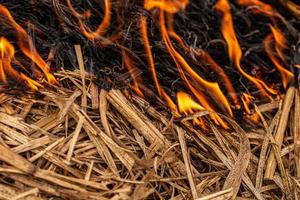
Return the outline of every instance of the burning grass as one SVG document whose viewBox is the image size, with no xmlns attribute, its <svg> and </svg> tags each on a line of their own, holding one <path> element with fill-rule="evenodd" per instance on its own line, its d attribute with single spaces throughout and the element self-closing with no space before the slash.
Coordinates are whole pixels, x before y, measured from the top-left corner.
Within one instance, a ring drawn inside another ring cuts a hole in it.
<svg viewBox="0 0 300 200">
<path fill-rule="evenodd" d="M 97 87 L 94 75 L 76 71 L 63 71 L 55 74 L 61 85 L 41 90 L 38 94 L 15 96 L 1 94 L 0 102 L 1 162 L 0 171 L 1 177 L 0 198 L 5 199 L 46 199 L 50 197 L 58 197 L 68 199 L 157 199 L 161 198 L 190 199 L 218 199 L 247 198 L 266 199 L 295 198 L 299 191 L 299 153 L 299 88 L 290 88 L 283 100 L 262 105 L 255 107 L 263 123 L 256 124 L 255 128 L 243 129 L 234 121 L 225 117 L 224 121 L 229 124 L 231 129 L 227 130 L 215 127 L 211 122 L 205 132 L 194 128 L 187 118 L 172 117 L 166 109 L 158 111 L 143 99 L 126 90 L 113 89 L 108 91 Z M 202 113 L 203 117 L 209 113 Z"/>
<path fill-rule="evenodd" d="M 69 0 L 65 2 L 54 0 L 40 2 L 6 2 L 0 5 L 0 32 L 7 33 L 0 37 L 0 148 L 0 199 L 45 199 L 49 198 L 82 199 L 293 199 L 299 196 L 300 161 L 299 156 L 300 129 L 299 104 L 299 31 L 294 28 L 298 23 L 299 14 L 297 5 L 290 1 L 281 1 L 271 4 L 256 0 L 239 0 L 232 2 L 225 0 L 196 2 L 185 0 L 151 0 L 143 2 L 121 0 L 105 0 L 99 5 L 92 0 L 76 3 Z M 36 15 L 43 17 L 39 21 Z M 32 8 L 32 15 L 27 11 Z M 291 10 L 291 15 L 284 13 Z"/>
</svg>

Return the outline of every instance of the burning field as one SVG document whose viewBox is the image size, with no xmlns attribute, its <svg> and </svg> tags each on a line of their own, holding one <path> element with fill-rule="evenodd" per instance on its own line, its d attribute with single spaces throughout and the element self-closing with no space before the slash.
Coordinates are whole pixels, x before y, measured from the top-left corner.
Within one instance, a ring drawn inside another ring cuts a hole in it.
<svg viewBox="0 0 300 200">
<path fill-rule="evenodd" d="M 300 39 L 300 4 L 295 0 L 124 0 L 5 0 L 0 3 L 0 199 L 190 199 L 204 200 L 247 199 L 300 199 L 300 194 Z"/>
</svg>

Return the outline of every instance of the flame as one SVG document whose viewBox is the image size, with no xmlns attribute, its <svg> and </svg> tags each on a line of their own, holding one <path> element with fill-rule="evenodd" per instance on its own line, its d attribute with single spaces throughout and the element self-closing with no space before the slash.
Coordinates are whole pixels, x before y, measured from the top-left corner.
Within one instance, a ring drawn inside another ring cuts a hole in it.
<svg viewBox="0 0 300 200">
<path fill-rule="evenodd" d="M 233 22 L 231 14 L 231 9 L 229 4 L 227 0 L 219 0 L 215 6 L 216 9 L 223 15 L 222 20 L 222 32 L 224 39 L 225 39 L 228 46 L 228 53 L 230 58 L 234 63 L 240 73 L 245 76 L 248 80 L 255 84 L 256 86 L 260 91 L 262 95 L 270 99 L 272 99 L 272 98 L 267 92 L 271 93 L 272 94 L 277 94 L 277 91 L 269 87 L 266 83 L 261 80 L 254 77 L 253 77 L 245 72 L 242 68 L 240 63 L 242 58 L 242 51 L 240 47 L 239 43 L 234 31 Z"/>
<path fill-rule="evenodd" d="M 279 16 L 278 12 L 269 5 L 258 0 L 237 0 L 237 2 L 239 5 L 246 6 L 252 6 L 253 10 L 257 13 L 262 13 L 268 16 L 272 19 L 274 19 L 274 17 Z"/>
<path fill-rule="evenodd" d="M 235 106 L 238 107 L 238 99 L 231 83 L 228 77 L 224 71 L 213 59 L 208 52 L 206 52 L 200 49 L 196 49 L 192 47 L 188 48 L 185 44 L 184 42 L 178 34 L 174 31 L 173 24 L 173 14 L 167 14 L 168 31 L 168 35 L 174 39 L 184 50 L 190 54 L 194 54 L 207 62 L 209 65 L 217 74 L 222 80 L 225 85 L 226 88 L 229 93 L 230 97 L 233 99 L 234 103 Z"/>
<path fill-rule="evenodd" d="M 194 113 L 194 111 L 203 111 L 206 109 L 200 105 L 193 100 L 187 93 L 183 92 L 178 92 L 177 94 L 177 98 L 178 106 L 180 113 L 182 113 L 186 115 Z"/>
<path fill-rule="evenodd" d="M 171 37 L 188 53 L 196 56 L 208 63 L 209 65 L 217 74 L 222 80 L 230 96 L 234 102 L 235 107 L 239 107 L 238 99 L 236 95 L 236 93 L 228 77 L 224 71 L 213 59 L 208 52 L 203 51 L 205 50 L 200 49 L 196 49 L 192 47 L 188 48 L 185 44 L 184 42 L 178 34 L 174 31 L 173 24 L 173 14 L 167 13 L 168 33 L 170 37 Z"/>
<path fill-rule="evenodd" d="M 194 71 L 180 54 L 176 51 L 171 42 L 167 28 L 165 24 L 164 18 L 165 16 L 164 11 L 168 12 L 169 18 L 172 19 L 172 15 L 173 11 L 165 10 L 169 6 L 167 1 L 160 1 L 159 5 L 160 11 L 160 27 L 162 36 L 167 49 L 171 57 L 176 65 L 181 76 L 185 82 L 188 87 L 192 92 L 195 96 L 207 110 L 214 112 L 213 108 L 208 101 L 203 93 L 192 85 L 184 73 L 188 73 L 189 76 L 196 85 L 209 93 L 216 101 L 221 102 L 223 106 L 229 115 L 232 116 L 232 111 L 229 102 L 221 91 L 217 83 L 210 82 L 205 80 Z M 147 35 L 147 26 L 146 22 L 145 17 L 142 17 L 140 25 L 141 29 L 141 33 L 144 43 L 145 48 L 147 53 L 147 57 L 151 72 L 157 89 L 160 96 L 163 96 L 164 91 L 159 84 L 156 75 L 153 58 L 151 51 L 150 46 Z M 226 123 L 215 113 L 209 115 L 216 124 L 221 125 L 226 128 L 228 127 Z M 145 8 L 149 10 L 153 7 L 146 5 L 150 2 L 146 0 L 145 4 Z M 178 41 L 180 41 L 182 46 L 184 46 L 184 44 L 180 37 L 177 37 Z M 172 22 L 168 21 L 170 27 L 172 27 Z M 176 37 L 178 35 L 173 32 Z"/>
<path fill-rule="evenodd" d="M 169 96 L 165 91 L 160 85 L 157 77 L 156 72 L 154 61 L 152 53 L 150 46 L 150 43 L 148 38 L 147 29 L 147 22 L 145 17 L 143 16 L 141 16 L 140 23 L 140 32 L 144 45 L 144 46 L 147 56 L 148 65 L 149 65 L 152 76 L 153 79 L 157 90 L 160 97 L 163 97 L 166 101 L 170 108 L 173 113 L 177 113 L 177 108 L 175 104 Z"/>
<path fill-rule="evenodd" d="M 273 36 L 275 40 L 275 47 L 276 51 L 281 59 L 283 60 L 285 59 L 283 53 L 283 49 L 287 49 L 288 48 L 287 44 L 287 40 L 285 38 L 283 34 L 279 29 L 280 28 L 275 27 L 271 25 L 270 24 L 270 28 L 272 32 Z"/>
<path fill-rule="evenodd" d="M 162 10 L 160 12 L 160 25 L 162 36 L 168 51 L 170 55 L 174 61 L 178 69 L 180 70 L 181 68 L 185 70 L 193 79 L 195 81 L 204 89 L 208 91 L 217 101 L 222 103 L 224 106 L 229 115 L 232 116 L 232 111 L 230 107 L 230 105 L 228 101 L 220 89 L 218 84 L 214 82 L 210 82 L 205 80 L 193 70 L 182 56 L 176 51 L 171 42 L 166 28 L 164 18 L 164 14 Z"/>
<path fill-rule="evenodd" d="M 111 4 L 110 0 L 104 0 L 105 8 L 104 12 L 105 12 L 104 16 L 102 21 L 95 31 L 92 32 L 92 31 L 81 22 L 80 28 L 82 32 L 87 38 L 91 40 L 100 38 L 105 32 L 110 24 L 111 16 Z"/>
<path fill-rule="evenodd" d="M 254 100 L 254 97 L 246 93 L 242 93 L 241 99 L 245 110 L 247 114 L 251 114 L 251 111 L 249 107 L 250 103 Z"/>
<path fill-rule="evenodd" d="M 189 0 L 166 0 L 168 1 L 162 0 L 145 0 L 144 6 L 146 10 L 150 10 L 154 8 L 158 8 L 161 10 L 165 11 L 169 13 L 176 13 L 180 11 L 180 10 L 184 10 L 189 2 Z"/>
<path fill-rule="evenodd" d="M 79 19 L 85 19 L 90 17 L 91 15 L 91 11 L 89 10 L 83 12 L 82 14 L 77 12 L 73 6 L 71 2 L 71 0 L 66 0 L 67 5 L 74 16 L 78 18 Z"/>
<path fill-rule="evenodd" d="M 255 99 L 254 97 L 246 93 L 242 93 L 241 98 L 246 114 L 247 117 L 251 120 L 255 122 L 258 122 L 259 120 L 259 116 L 257 112 L 253 113 L 251 112 L 250 105 Z"/>
<path fill-rule="evenodd" d="M 26 75 L 18 71 L 12 67 L 11 63 L 18 64 L 20 63 L 14 58 L 15 51 L 13 46 L 6 38 L 2 37 L 0 39 L 0 81 L 6 83 L 7 83 L 7 75 L 8 75 L 17 80 L 19 79 L 24 80 L 28 87 L 32 89 L 37 91 L 38 87 L 42 87 L 40 84 L 26 76 Z M 23 68 L 23 66 L 19 65 L 19 66 Z"/>
<path fill-rule="evenodd" d="M 280 62 L 273 53 L 271 46 L 272 41 L 275 41 L 275 49 L 279 57 L 284 61 L 284 58 L 282 50 L 283 48 L 287 48 L 286 40 L 285 39 L 283 35 L 279 29 L 270 25 L 270 27 L 272 31 L 272 33 L 267 36 L 264 40 L 264 47 L 267 54 L 273 63 L 277 68 L 281 75 L 283 86 L 286 89 L 289 83 L 293 78 L 294 77 L 293 73 L 288 70 L 282 66 Z"/>
<path fill-rule="evenodd" d="M 130 86 L 140 97 L 144 97 L 144 96 L 139 87 L 138 81 L 134 74 L 132 73 L 132 69 L 135 68 L 136 63 L 135 63 L 125 51 L 126 50 L 122 50 L 122 55 L 124 60 L 124 64 L 130 74 L 133 81 L 133 85 L 130 85 Z"/>
<path fill-rule="evenodd" d="M 49 83 L 53 84 L 57 83 L 56 79 L 55 78 L 50 72 L 50 68 L 44 60 L 40 56 L 35 48 L 31 39 L 24 29 L 16 22 L 10 13 L 7 8 L 0 4 L 0 14 L 4 16 L 7 20 L 7 21 L 15 30 L 17 32 L 18 44 L 22 52 L 30 59 L 42 70 L 46 77 Z"/>
<path fill-rule="evenodd" d="M 222 80 L 226 88 L 229 93 L 229 94 L 233 101 L 235 106 L 238 107 L 239 107 L 238 99 L 236 95 L 236 93 L 231 83 L 231 82 L 228 77 L 224 71 L 214 60 L 210 55 L 208 52 L 203 52 L 202 57 L 206 62 L 210 64 L 211 68 L 215 71 Z"/>
<path fill-rule="evenodd" d="M 179 112 L 184 114 L 187 115 L 192 114 L 199 111 L 205 111 L 206 109 L 199 104 L 194 101 L 187 93 L 183 92 L 178 92 L 177 95 L 177 100 Z M 206 128 L 205 124 L 203 120 L 203 119 L 195 117 L 193 120 L 193 123 L 203 128 Z"/>
</svg>

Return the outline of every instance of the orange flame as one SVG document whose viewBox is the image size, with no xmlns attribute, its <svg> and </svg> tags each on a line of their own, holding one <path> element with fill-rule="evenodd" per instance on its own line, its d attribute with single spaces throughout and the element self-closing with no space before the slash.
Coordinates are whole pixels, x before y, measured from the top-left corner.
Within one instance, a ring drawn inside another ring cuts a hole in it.
<svg viewBox="0 0 300 200">
<path fill-rule="evenodd" d="M 187 5 L 189 2 L 189 0 L 166 0 L 168 1 L 162 0 L 145 0 L 144 6 L 146 10 L 150 10 L 154 8 L 158 8 L 161 10 L 165 11 L 169 13 L 176 13 L 180 11 L 180 10 L 184 10 Z"/>
<path fill-rule="evenodd" d="M 132 73 L 132 69 L 135 68 L 136 63 L 135 63 L 125 51 L 126 50 L 122 50 L 122 55 L 124 60 L 124 64 L 130 74 L 133 81 L 133 85 L 129 86 L 141 97 L 145 97 L 144 96 L 139 87 L 138 81 L 134 74 Z"/>
<path fill-rule="evenodd" d="M 187 78 L 183 69 L 187 72 L 194 82 L 196 81 L 198 87 L 205 88 L 207 92 L 211 94 L 218 102 L 222 102 L 222 104 L 225 108 L 229 115 L 232 116 L 232 112 L 229 103 L 226 98 L 221 91 L 217 83 L 213 83 L 206 81 L 199 76 L 187 63 L 183 57 L 176 51 L 171 42 L 168 33 L 167 29 L 165 25 L 164 16 L 164 12 L 160 9 L 160 25 L 162 36 L 168 51 L 171 57 L 176 65 L 181 76 L 185 82 L 187 86 L 195 96 L 202 105 L 209 111 L 214 112 L 214 110 L 202 92 L 194 87 Z M 228 126 L 215 112 L 209 115 L 213 121 L 218 125 L 220 125 L 225 128 L 228 128 Z M 180 37 L 177 38 L 181 40 Z"/>
<path fill-rule="evenodd" d="M 250 103 L 254 101 L 255 99 L 254 97 L 246 93 L 242 93 L 241 98 L 245 111 L 247 115 L 252 121 L 257 122 L 259 121 L 259 116 L 257 112 L 253 113 L 251 112 L 250 107 Z"/>
<path fill-rule="evenodd" d="M 66 2 L 69 8 L 73 15 L 79 19 L 83 19 L 88 18 L 92 15 L 91 14 L 90 10 L 84 11 L 82 14 L 77 12 L 73 6 L 71 2 L 71 0 L 66 0 Z"/>
<path fill-rule="evenodd" d="M 248 80 L 255 84 L 258 89 L 260 90 L 262 95 L 270 99 L 272 99 L 272 98 L 267 92 L 267 91 L 272 94 L 277 94 L 277 91 L 267 86 L 267 84 L 261 80 L 254 77 L 253 77 L 245 72 L 242 68 L 240 63 L 242 58 L 242 51 L 240 47 L 239 43 L 234 31 L 233 22 L 231 14 L 231 9 L 229 4 L 227 0 L 219 0 L 215 6 L 216 9 L 223 15 L 222 20 L 222 32 L 223 36 L 227 43 L 228 47 L 228 53 L 230 58 L 234 63 L 240 73 L 245 76 Z"/>
<path fill-rule="evenodd" d="M 251 114 L 251 111 L 249 107 L 250 103 L 254 100 L 254 97 L 246 93 L 242 93 L 241 99 L 243 103 L 244 107 L 245 110 L 247 114 Z"/>
<path fill-rule="evenodd" d="M 283 53 L 283 49 L 287 49 L 288 48 L 287 44 L 287 40 L 285 38 L 283 34 L 279 29 L 280 28 L 274 27 L 271 25 L 270 26 L 274 39 L 275 39 L 275 49 L 281 59 L 283 60 L 285 59 Z"/>
<path fill-rule="evenodd" d="M 184 42 L 178 34 L 174 31 L 173 24 L 173 14 L 167 13 L 168 32 L 169 36 L 173 38 L 177 42 L 178 42 L 181 47 L 187 52 L 196 56 L 208 63 L 209 65 L 217 74 L 222 80 L 230 96 L 233 100 L 235 107 L 239 107 L 238 99 L 231 83 L 228 77 L 224 71 L 213 59 L 208 52 L 206 52 L 201 49 L 196 49 L 192 47 L 187 47 Z"/>
<path fill-rule="evenodd" d="M 213 59 L 208 52 L 203 52 L 203 54 L 202 56 L 205 61 L 209 63 L 211 67 L 218 75 L 223 81 L 224 84 L 226 88 L 229 93 L 230 96 L 233 100 L 235 106 L 238 107 L 239 107 L 238 99 L 236 95 L 236 93 L 231 83 L 231 82 L 228 77 L 224 71 Z"/>
<path fill-rule="evenodd" d="M 282 49 L 287 47 L 286 41 L 283 35 L 279 29 L 270 25 L 270 27 L 272 31 L 272 33 L 267 36 L 264 41 L 264 47 L 267 54 L 273 63 L 277 68 L 281 75 L 283 86 L 286 89 L 289 83 L 293 78 L 294 77 L 293 73 L 288 70 L 282 66 L 280 62 L 273 53 L 272 49 L 271 48 L 271 44 L 274 39 L 275 43 L 275 49 L 278 54 L 278 55 L 282 60 L 284 59 Z"/>
<path fill-rule="evenodd" d="M 154 80 L 155 85 L 158 92 L 159 96 L 164 98 L 169 106 L 172 112 L 177 113 L 177 108 L 175 104 L 169 96 L 165 91 L 160 85 L 157 77 L 156 72 L 154 61 L 152 53 L 150 46 L 150 43 L 148 38 L 147 29 L 147 22 L 145 17 L 143 15 L 140 20 L 140 33 L 143 40 L 144 46 L 147 56 L 148 65 L 149 65 L 153 80 Z"/>
<path fill-rule="evenodd" d="M 197 87 L 202 87 L 202 90 L 206 90 L 213 98 L 219 102 L 222 102 L 223 106 L 229 115 L 232 116 L 232 113 L 229 102 L 221 91 L 217 83 L 209 82 L 205 80 L 194 71 L 180 54 L 176 51 L 171 42 L 168 31 L 165 24 L 164 17 L 164 11 L 167 11 L 168 16 L 170 20 L 168 22 L 170 33 L 171 35 L 172 25 L 172 15 L 173 11 L 166 10 L 167 5 L 168 7 L 168 2 L 164 1 L 160 1 L 159 5 L 160 11 L 160 27 L 162 36 L 165 44 L 170 55 L 177 67 L 181 76 L 190 90 L 192 91 L 195 96 L 204 106 L 208 110 L 214 112 L 214 110 L 207 100 L 203 93 L 192 85 L 187 78 L 185 74 L 187 72 L 190 78 L 192 78 L 193 82 L 196 82 Z M 143 38 L 148 60 L 154 81 L 157 88 L 160 96 L 163 95 L 164 90 L 162 90 L 158 82 L 154 66 L 153 57 L 151 53 L 150 47 L 146 32 L 147 27 L 145 18 L 142 16 L 141 25 L 141 34 Z M 225 123 L 216 113 L 209 114 L 216 124 L 221 125 L 226 128 L 229 126 Z M 176 37 L 183 47 L 184 44 L 180 37 Z M 150 9 L 153 7 L 145 5 L 145 9 Z M 177 35 L 174 31 L 174 35 L 177 36 Z M 185 72 L 182 72 L 184 68 Z M 176 12 L 180 10 L 178 9 Z M 144 3 L 147 4 L 147 2 Z"/>
<path fill-rule="evenodd" d="M 201 50 L 196 49 L 192 47 L 188 48 L 185 44 L 184 42 L 178 34 L 174 31 L 173 24 L 173 14 L 168 13 L 167 16 L 168 28 L 168 32 L 169 36 L 176 40 L 183 49 L 191 54 L 194 54 L 207 62 L 211 68 L 215 71 L 222 80 L 230 96 L 233 100 L 236 107 L 238 107 L 238 100 L 236 94 L 230 81 L 228 77 L 224 71 L 213 59 L 208 52 L 206 52 L 200 49 Z"/>
<path fill-rule="evenodd" d="M 50 68 L 44 60 L 40 56 L 35 48 L 31 39 L 24 29 L 15 21 L 10 13 L 7 8 L 0 4 L 0 14 L 4 16 L 7 20 L 10 25 L 16 30 L 18 39 L 18 43 L 21 50 L 26 56 L 30 59 L 42 70 L 46 77 L 48 81 L 48 82 L 53 84 L 57 82 L 55 78 L 50 72 Z"/>
<path fill-rule="evenodd" d="M 11 63 L 18 64 L 20 63 L 14 58 L 15 51 L 13 46 L 6 38 L 2 37 L 0 39 L 0 81 L 6 83 L 7 83 L 7 75 L 8 75 L 17 80 L 20 79 L 25 81 L 25 83 L 32 89 L 37 91 L 38 87 L 42 87 L 40 84 L 26 76 L 26 75 L 20 72 L 19 72 L 12 67 Z"/>
<path fill-rule="evenodd" d="M 163 39 L 170 55 L 174 61 L 178 69 L 183 68 L 199 85 L 207 90 L 219 103 L 221 101 L 229 115 L 232 116 L 232 111 L 230 107 L 230 105 L 228 101 L 220 89 L 218 84 L 214 82 L 210 82 L 205 80 L 200 76 L 193 70 L 182 56 L 176 51 L 171 42 L 166 28 L 164 18 L 164 14 L 162 10 L 160 12 L 160 26 Z"/>
<path fill-rule="evenodd" d="M 80 28 L 82 32 L 85 36 L 91 40 L 100 38 L 105 32 L 110 24 L 111 16 L 111 4 L 110 0 L 104 0 L 105 8 L 104 12 L 105 12 L 104 16 L 102 21 L 95 31 L 90 31 L 88 27 L 87 27 L 81 22 Z M 71 8 L 70 5 L 69 7 Z M 76 17 L 76 14 L 75 15 Z"/>
<path fill-rule="evenodd" d="M 258 0 L 237 0 L 238 4 L 239 4 L 243 6 L 252 6 L 253 10 L 257 13 L 262 13 L 268 16 L 272 19 L 273 19 L 273 17 L 279 16 L 278 12 L 269 5 Z"/>
</svg>

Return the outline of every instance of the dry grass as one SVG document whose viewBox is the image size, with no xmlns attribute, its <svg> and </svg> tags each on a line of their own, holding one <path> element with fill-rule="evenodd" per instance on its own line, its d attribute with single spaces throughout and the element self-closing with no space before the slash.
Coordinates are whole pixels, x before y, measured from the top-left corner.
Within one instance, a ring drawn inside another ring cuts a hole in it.
<svg viewBox="0 0 300 200">
<path fill-rule="evenodd" d="M 0 199 L 70 199 L 197 199 L 201 200 L 218 199 L 296 199 L 299 194 L 300 162 L 299 88 L 290 88 L 283 100 L 256 107 L 263 123 L 245 131 L 233 120 L 225 119 L 231 126 L 231 130 L 223 130 L 211 124 L 211 129 L 203 132 L 194 128 L 188 119 L 173 119 L 166 111 L 159 112 L 144 100 L 126 91 L 114 90 L 106 91 L 98 87 L 93 81 L 93 77 L 82 70 L 69 72 L 64 71 L 56 74 L 60 81 L 60 85 L 42 89 L 38 95 L 23 95 L 19 97 L 0 94 Z"/>
</svg>

